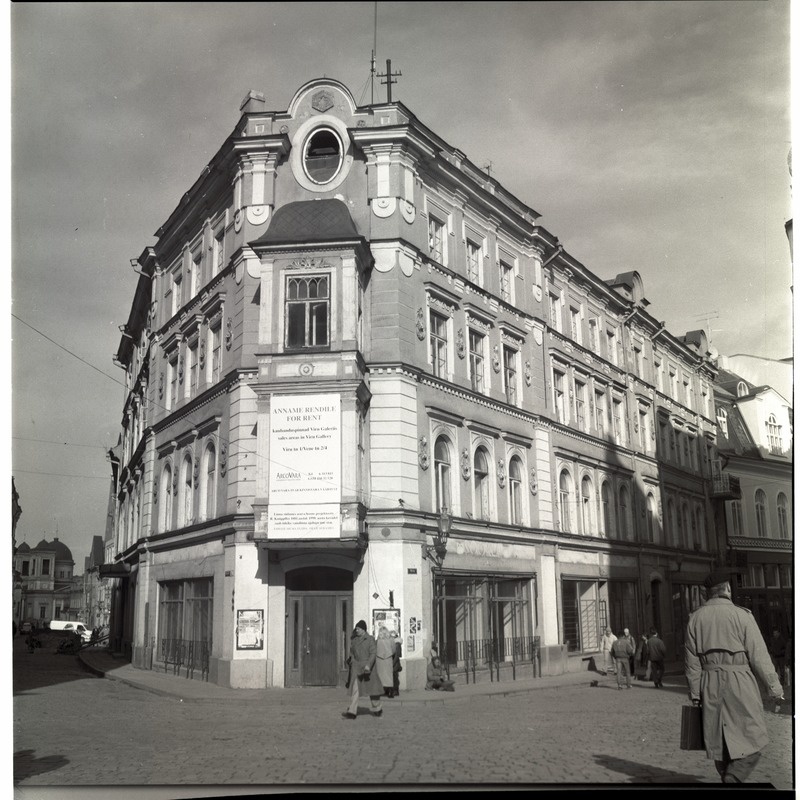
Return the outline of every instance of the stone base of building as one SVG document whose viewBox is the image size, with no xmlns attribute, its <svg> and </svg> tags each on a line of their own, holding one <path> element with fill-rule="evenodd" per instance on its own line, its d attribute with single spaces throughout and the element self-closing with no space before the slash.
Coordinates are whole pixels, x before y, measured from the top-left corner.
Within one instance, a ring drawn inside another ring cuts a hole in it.
<svg viewBox="0 0 800 800">
<path fill-rule="evenodd" d="M 260 689 L 273 687 L 273 663 L 272 659 L 260 660 L 241 660 L 219 659 L 217 663 L 217 682 L 221 687 L 240 689 Z"/>
</svg>

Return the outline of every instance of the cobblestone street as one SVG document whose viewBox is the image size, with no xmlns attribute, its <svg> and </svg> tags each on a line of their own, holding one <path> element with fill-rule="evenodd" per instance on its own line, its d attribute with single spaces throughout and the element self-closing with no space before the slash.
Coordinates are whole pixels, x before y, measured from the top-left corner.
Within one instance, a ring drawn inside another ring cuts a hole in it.
<svg viewBox="0 0 800 800">
<path fill-rule="evenodd" d="M 280 690 L 188 699 L 155 694 L 118 681 L 90 676 L 75 656 L 58 656 L 45 648 L 29 655 L 15 642 L 16 679 L 14 705 L 15 782 L 20 786 L 133 785 L 282 785 L 353 784 L 356 780 L 376 784 L 662 784 L 717 784 L 715 769 L 702 752 L 682 752 L 678 747 L 680 709 L 686 699 L 682 676 L 667 678 L 661 691 L 638 681 L 631 690 L 618 691 L 609 677 L 593 688 L 589 681 L 529 691 L 512 696 L 450 696 L 446 702 L 385 702 L 383 718 L 373 718 L 363 706 L 357 721 L 342 719 L 346 698 L 344 690 Z M 752 779 L 786 790 L 792 786 L 792 716 L 787 713 L 767 715 L 771 740 Z"/>
</svg>

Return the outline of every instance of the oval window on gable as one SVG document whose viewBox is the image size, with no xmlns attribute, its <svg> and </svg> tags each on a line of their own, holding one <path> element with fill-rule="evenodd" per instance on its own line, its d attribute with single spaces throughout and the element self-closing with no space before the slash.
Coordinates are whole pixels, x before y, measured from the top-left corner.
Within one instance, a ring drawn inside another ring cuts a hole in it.
<svg viewBox="0 0 800 800">
<path fill-rule="evenodd" d="M 342 163 L 343 155 L 343 147 L 337 134 L 331 128 L 318 128 L 310 135 L 305 144 L 303 161 L 306 174 L 315 183 L 322 184 L 330 182 L 338 173 Z"/>
</svg>

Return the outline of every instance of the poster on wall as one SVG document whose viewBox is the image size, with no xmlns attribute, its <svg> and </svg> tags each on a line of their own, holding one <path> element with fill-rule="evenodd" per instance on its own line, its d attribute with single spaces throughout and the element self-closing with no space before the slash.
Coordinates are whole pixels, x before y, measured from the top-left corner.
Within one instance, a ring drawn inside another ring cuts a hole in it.
<svg viewBox="0 0 800 800">
<path fill-rule="evenodd" d="M 236 639 L 236 650 L 262 650 L 264 645 L 264 611 L 260 609 L 237 610 Z"/>
<path fill-rule="evenodd" d="M 269 504 L 292 505 L 317 506 L 323 504 L 339 504 L 341 497 L 341 406 L 339 394 L 318 394 L 314 395 L 272 395 L 270 408 Z"/>
<path fill-rule="evenodd" d="M 402 636 L 400 614 L 400 609 L 374 609 L 372 613 L 373 621 L 373 628 L 372 635 L 377 638 L 381 628 L 385 627 L 390 635 L 394 638 L 399 637 L 402 641 Z"/>
</svg>

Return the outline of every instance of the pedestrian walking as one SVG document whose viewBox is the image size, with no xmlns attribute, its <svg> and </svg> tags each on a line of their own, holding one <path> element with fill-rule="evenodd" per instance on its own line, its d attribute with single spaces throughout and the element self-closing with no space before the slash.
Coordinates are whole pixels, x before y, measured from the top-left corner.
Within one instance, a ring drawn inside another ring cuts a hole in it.
<svg viewBox="0 0 800 800">
<path fill-rule="evenodd" d="M 773 628 L 772 636 L 767 644 L 768 650 L 777 674 L 782 684 L 785 683 L 785 675 L 787 648 L 787 643 L 785 639 L 778 628 Z"/>
<path fill-rule="evenodd" d="M 710 573 L 705 582 L 709 597 L 708 601 L 690 616 L 687 627 L 685 649 L 685 670 L 691 703 L 702 706 L 703 732 L 707 758 L 712 759 L 723 783 L 743 783 L 751 773 L 768 741 L 761 694 L 756 676 L 768 687 L 769 693 L 775 699 L 783 700 L 783 690 L 770 658 L 766 644 L 750 611 L 731 602 L 730 570 L 721 569 Z"/>
<path fill-rule="evenodd" d="M 632 635 L 629 628 L 625 627 L 621 638 L 627 639 L 630 643 L 633 651 L 629 660 L 629 675 L 635 675 L 635 658 L 637 647 L 637 643 L 635 639 Z"/>
<path fill-rule="evenodd" d="M 367 631 L 367 626 L 365 620 L 359 620 L 351 636 L 349 663 L 350 670 L 347 685 L 350 689 L 350 702 L 348 710 L 341 715 L 346 719 L 356 719 L 360 697 L 370 697 L 372 715 L 379 717 L 383 714 L 381 700 L 383 689 L 380 680 L 375 670 L 375 665 L 377 654 L 376 640 Z"/>
<path fill-rule="evenodd" d="M 454 683 L 446 678 L 438 656 L 433 656 L 427 667 L 427 677 L 426 690 L 441 690 L 450 692 L 454 691 Z"/>
<path fill-rule="evenodd" d="M 612 646 L 617 638 L 613 633 L 610 627 L 606 627 L 603 635 L 601 638 L 601 651 L 603 664 L 602 668 L 603 674 L 615 673 L 614 660 L 612 654 Z"/>
<path fill-rule="evenodd" d="M 626 682 L 626 688 L 631 689 L 631 660 L 634 658 L 635 650 L 632 637 L 628 636 L 627 637 L 623 634 L 612 643 L 612 654 L 615 660 L 618 690 L 622 690 L 622 679 L 625 678 Z"/>
<path fill-rule="evenodd" d="M 650 675 L 650 670 L 648 654 L 648 638 L 646 634 L 642 634 L 641 638 L 638 644 L 634 660 L 635 664 L 634 676 L 639 677 L 643 680 L 649 679 Z"/>
<path fill-rule="evenodd" d="M 649 661 L 650 665 L 651 675 L 655 688 L 661 688 L 664 671 L 664 663 L 666 655 L 666 647 L 664 643 L 660 638 L 655 628 L 651 628 L 649 637 L 647 641 Z"/>
<path fill-rule="evenodd" d="M 382 624 L 379 628 L 376 643 L 376 669 L 380 682 L 383 687 L 383 693 L 389 698 L 393 697 L 393 663 L 392 659 L 394 650 L 394 644 L 389 635 L 388 629 Z"/>
</svg>

